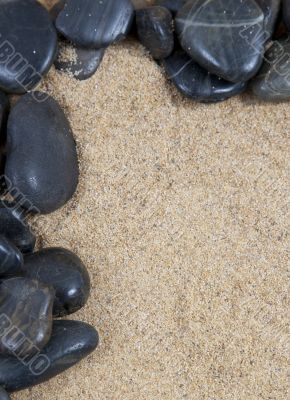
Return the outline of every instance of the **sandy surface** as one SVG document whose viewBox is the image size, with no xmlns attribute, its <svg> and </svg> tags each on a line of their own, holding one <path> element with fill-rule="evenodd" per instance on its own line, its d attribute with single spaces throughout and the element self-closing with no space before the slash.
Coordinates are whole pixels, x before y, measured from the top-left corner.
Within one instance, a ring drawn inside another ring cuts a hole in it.
<svg viewBox="0 0 290 400">
<path fill-rule="evenodd" d="M 287 188 L 286 184 L 289 123 L 289 104 L 260 104 L 247 94 L 217 105 L 202 105 L 183 99 L 167 81 L 162 71 L 136 42 L 127 41 L 109 49 L 97 74 L 89 81 L 82 83 L 52 70 L 43 85 L 63 106 L 70 120 L 78 146 L 81 176 L 77 194 L 66 207 L 51 215 L 37 218 L 34 222 L 42 246 L 64 246 L 77 252 L 87 264 L 92 280 L 92 293 L 88 306 L 72 317 L 92 323 L 100 332 L 101 344 L 98 350 L 81 364 L 47 383 L 15 395 L 12 399 L 31 400 L 182 400 L 286 400 L 287 356 L 288 345 L 287 332 Z"/>
</svg>

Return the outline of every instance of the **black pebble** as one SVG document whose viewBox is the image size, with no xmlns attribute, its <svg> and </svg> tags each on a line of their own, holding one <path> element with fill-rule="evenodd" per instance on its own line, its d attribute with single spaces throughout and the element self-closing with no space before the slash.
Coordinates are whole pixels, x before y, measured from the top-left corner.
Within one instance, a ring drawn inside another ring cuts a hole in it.
<svg viewBox="0 0 290 400">
<path fill-rule="evenodd" d="M 4 280 L 0 286 L 0 305 L 1 333 L 0 350 L 1 354 L 33 355 L 44 347 L 50 339 L 52 326 L 52 311 L 54 296 L 54 290 L 37 281 L 20 277 Z"/>
<path fill-rule="evenodd" d="M 242 92 L 246 87 L 246 83 L 232 83 L 218 77 L 209 73 L 192 60 L 183 50 L 177 50 L 169 57 L 162 62 L 168 75 L 179 91 L 191 99 L 202 102 L 216 102 L 225 100 Z"/>
<path fill-rule="evenodd" d="M 128 34 L 133 20 L 134 10 L 133 6 L 130 0 L 108 0 L 104 1 L 88 0 L 71 0 L 65 2 L 65 6 L 56 19 L 56 27 L 59 32 L 69 40 L 78 46 L 98 49 L 106 47 L 113 43 L 121 40 Z"/>
<path fill-rule="evenodd" d="M 68 42 L 62 40 L 59 44 L 59 50 L 58 55 L 56 59 L 55 64 L 56 69 L 73 75 L 76 79 L 82 81 L 90 78 L 97 70 L 100 65 L 102 60 L 105 53 L 105 49 L 92 49 L 80 48 L 76 47 Z M 67 58 L 67 53 L 71 54 L 69 61 Z"/>
<path fill-rule="evenodd" d="M 286 26 L 289 32 L 290 30 L 290 0 L 283 0 L 283 18 Z"/>
<path fill-rule="evenodd" d="M 9 93 L 24 93 L 37 85 L 50 68 L 55 58 L 57 47 L 57 35 L 47 10 L 35 0 L 11 0 L 0 2 L 0 52 L 1 56 L 0 69 L 0 88 Z"/>
<path fill-rule="evenodd" d="M 59 105 L 53 98 L 48 97 L 43 101 L 37 101 L 36 96 L 42 97 L 38 91 L 31 94 L 27 94 L 21 98 L 11 111 L 8 121 L 7 134 L 7 157 L 5 171 L 5 176 L 27 201 L 22 206 L 27 209 L 32 209 L 37 213 L 50 213 L 64 205 L 73 195 L 77 186 L 79 173 L 77 155 L 75 143 L 69 122 Z"/>
<path fill-rule="evenodd" d="M 265 16 L 261 9 L 254 0 L 239 0 L 239 7 L 236 0 L 211 0 L 204 2 L 204 0 L 189 0 L 179 11 L 176 18 L 176 29 L 183 49 L 199 64 L 208 71 L 229 81 L 234 82 L 246 81 L 253 77 L 258 71 L 262 63 L 263 59 L 265 39 L 265 31 L 264 24 Z M 255 33 L 260 33 L 257 37 Z"/>
<path fill-rule="evenodd" d="M 155 6 L 142 9 L 136 11 L 136 19 L 138 35 L 141 43 L 147 48 L 155 59 L 162 59 L 168 57 L 172 53 L 174 45 L 173 26 L 173 21 L 171 13 L 164 7 Z"/>
<path fill-rule="evenodd" d="M 5 357 L 0 355 L 0 385 L 10 392 L 27 388 L 44 382 L 50 379 L 71 367 L 90 354 L 97 347 L 99 340 L 97 331 L 91 326 L 83 322 L 63 320 L 54 321 L 52 335 L 50 341 L 40 354 L 39 357 L 36 357 L 34 362 L 30 362 L 26 367 L 20 360 L 12 357 Z"/>
<path fill-rule="evenodd" d="M 86 303 L 88 299 L 90 291 L 90 278 L 87 269 L 78 256 L 68 250 L 61 248 L 47 248 L 25 257 L 25 276 L 33 279 L 37 279 L 45 284 L 53 287 L 55 291 L 55 296 L 53 312 L 54 316 L 58 317 L 70 314 L 75 312 L 82 308 Z"/>
<path fill-rule="evenodd" d="M 14 202 L 0 201 L 0 234 L 7 237 L 15 246 L 19 248 L 22 253 L 28 253 L 32 252 L 35 246 L 36 239 L 35 236 L 26 222 L 26 212 Z"/>
<path fill-rule="evenodd" d="M 1 386 L 0 388 L 0 400 L 11 400 L 10 396 L 9 395 Z"/>
<path fill-rule="evenodd" d="M 2 278 L 20 274 L 23 270 L 23 258 L 22 254 L 15 245 L 11 242 L 4 236 L 0 234 L 0 277 Z"/>
<path fill-rule="evenodd" d="M 273 102 L 290 101 L 290 35 L 288 37 L 276 40 L 268 50 L 265 55 L 265 59 L 262 68 L 252 82 L 251 85 L 253 92 L 257 97 L 264 101 L 271 101 Z"/>
</svg>

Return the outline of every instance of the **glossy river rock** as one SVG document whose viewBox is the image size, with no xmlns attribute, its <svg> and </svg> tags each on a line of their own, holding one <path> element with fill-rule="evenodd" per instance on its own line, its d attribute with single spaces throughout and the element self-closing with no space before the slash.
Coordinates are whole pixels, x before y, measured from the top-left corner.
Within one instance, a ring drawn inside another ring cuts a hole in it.
<svg viewBox="0 0 290 400">
<path fill-rule="evenodd" d="M 32 279 L 36 279 L 54 288 L 55 292 L 55 296 L 53 312 L 54 316 L 64 316 L 76 312 L 85 305 L 88 299 L 90 291 L 90 278 L 87 269 L 78 256 L 68 250 L 61 248 L 47 248 L 32 254 L 25 257 L 25 276 Z"/>
<path fill-rule="evenodd" d="M 69 40 L 80 47 L 97 48 L 104 48 L 115 42 L 119 41 L 125 37 L 129 31 L 133 19 L 134 9 L 130 0 L 108 0 L 104 1 L 88 0 L 71 0 L 65 2 L 65 6 L 56 19 L 56 27 L 59 32 Z"/>
<path fill-rule="evenodd" d="M 34 0 L 8 0 L 0 2 L 0 88 L 9 93 L 24 93 L 37 85 L 50 68 L 55 58 L 57 47 L 57 35 L 47 10 L 38 2 Z"/>
<path fill-rule="evenodd" d="M 202 102 L 216 102 L 225 100 L 242 92 L 246 87 L 246 83 L 234 83 L 226 81 L 223 79 L 209 73 L 192 60 L 183 50 L 177 50 L 169 57 L 162 62 L 169 77 L 169 78 L 175 85 L 180 92 L 191 99 Z"/>
<path fill-rule="evenodd" d="M 24 278 L 12 278 L 3 281 L 0 286 L 0 313 L 1 331 L 0 354 L 12 354 L 33 355 L 44 347 L 50 339 L 52 326 L 52 311 L 54 295 L 53 289 L 47 287 L 37 281 Z"/>
<path fill-rule="evenodd" d="M 142 9 L 136 11 L 136 21 L 138 34 L 140 41 L 150 52 L 154 59 L 162 59 L 168 57 L 172 53 L 174 45 L 173 26 L 172 14 L 166 8 L 157 6 L 155 7 L 150 7 Z"/>
<path fill-rule="evenodd" d="M 52 335 L 50 341 L 35 360 L 25 365 L 21 361 L 11 357 L 0 356 L 0 384 L 9 392 L 24 389 L 42 383 L 68 369 L 90 354 L 97 347 L 99 340 L 97 331 L 91 326 L 85 323 L 76 321 L 61 320 L 54 321 Z"/>
<path fill-rule="evenodd" d="M 208 71 L 229 81 L 236 82 L 246 81 L 253 77 L 258 71 L 263 60 L 265 37 L 265 16 L 262 10 L 254 0 L 239 0 L 238 5 L 236 0 L 189 0 L 179 11 L 176 18 L 176 29 L 183 49 L 199 64 Z"/>
<path fill-rule="evenodd" d="M 251 86 L 253 93 L 259 98 L 264 101 L 268 101 L 277 102 L 290 100 L 290 36 L 283 38 L 275 41 L 266 53 L 263 65 L 257 76 L 253 80 Z"/>
<path fill-rule="evenodd" d="M 50 213 L 64 205 L 73 195 L 77 186 L 79 173 L 76 147 L 70 125 L 64 113 L 57 102 L 49 96 L 42 102 L 37 101 L 34 94 L 25 94 L 12 109 L 8 120 L 7 137 L 7 156 L 5 174 L 8 179 L 26 199 L 28 204 L 22 204 L 25 208 L 33 206 L 36 213 Z M 38 91 L 37 95 L 42 96 Z"/>
</svg>

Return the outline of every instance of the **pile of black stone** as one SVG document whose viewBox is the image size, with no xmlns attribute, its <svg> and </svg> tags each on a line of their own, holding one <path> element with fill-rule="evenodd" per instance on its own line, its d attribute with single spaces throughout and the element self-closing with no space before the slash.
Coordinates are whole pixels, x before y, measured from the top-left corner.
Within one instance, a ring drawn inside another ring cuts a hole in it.
<svg viewBox="0 0 290 400">
<path fill-rule="evenodd" d="M 98 345 L 98 333 L 93 327 L 83 322 L 76 321 L 53 319 L 69 315 L 81 309 L 87 302 L 90 291 L 90 280 L 88 272 L 81 260 L 72 252 L 62 248 L 47 248 L 34 252 L 35 236 L 28 225 L 26 219 L 26 212 L 15 202 L 1 201 L 0 206 L 0 364 L 0 400 L 9 399 L 8 395 L 5 391 L 11 392 L 29 387 L 45 381 L 71 367 L 93 351 Z"/>
<path fill-rule="evenodd" d="M 279 0 L 154 0 L 152 6 L 140 5 L 136 12 L 137 29 L 140 40 L 156 60 L 160 60 L 173 83 L 185 95 L 197 101 L 206 102 L 212 102 L 221 101 L 242 92 L 249 86 L 257 97 L 265 101 L 290 101 L 290 0 Z M 282 29 L 286 34 L 278 37 L 277 30 L 281 32 L 281 20 L 283 16 L 285 26 Z"/>
</svg>

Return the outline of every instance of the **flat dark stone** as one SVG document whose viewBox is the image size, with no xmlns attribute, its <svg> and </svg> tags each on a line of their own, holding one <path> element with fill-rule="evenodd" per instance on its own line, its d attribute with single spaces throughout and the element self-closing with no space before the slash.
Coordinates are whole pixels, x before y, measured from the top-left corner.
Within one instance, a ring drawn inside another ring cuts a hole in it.
<svg viewBox="0 0 290 400">
<path fill-rule="evenodd" d="M 52 8 L 51 8 L 49 12 L 51 17 L 53 21 L 55 21 L 61 11 L 63 10 L 66 0 L 59 0 L 58 2 L 54 4 Z"/>
<path fill-rule="evenodd" d="M 253 93 L 260 99 L 264 101 L 280 102 L 285 101 L 290 101 L 290 35 L 289 37 L 275 41 L 265 54 L 265 60 L 261 69 L 256 77 L 252 80 L 251 86 Z"/>
<path fill-rule="evenodd" d="M 155 59 L 162 59 L 168 57 L 172 53 L 174 46 L 173 25 L 172 14 L 164 7 L 155 6 L 153 7 L 149 7 L 142 9 L 136 11 L 136 21 L 138 34 L 140 42 L 147 48 Z"/>
<path fill-rule="evenodd" d="M 13 202 L 0 201 L 0 234 L 6 237 L 23 253 L 28 253 L 32 252 L 35 246 L 36 239 L 35 236 L 26 222 L 26 212 L 17 204 Z"/>
<path fill-rule="evenodd" d="M 7 277 L 19 274 L 23 271 L 23 258 L 22 254 L 17 247 L 4 236 L 0 234 L 0 278 Z"/>
<path fill-rule="evenodd" d="M 61 248 L 47 248 L 32 254 L 25 257 L 25 276 L 33 279 L 37 279 L 45 284 L 53 287 L 55 291 L 55 296 L 53 312 L 54 316 L 58 317 L 74 313 L 83 307 L 86 303 L 88 299 L 90 291 L 90 278 L 87 269 L 78 256 L 68 250 Z"/>
<path fill-rule="evenodd" d="M 6 391 L 6 390 L 0 387 L 0 400 L 11 400 L 10 396 L 9 395 Z"/>
<path fill-rule="evenodd" d="M 49 14 L 45 8 L 35 0 L 10 0 L 0 2 L 0 19 L 1 33 L 0 44 L 1 48 L 0 67 L 0 88 L 9 93 L 23 93 L 35 87 L 49 70 L 55 58 L 57 46 L 57 35 Z"/>
<path fill-rule="evenodd" d="M 50 213 L 64 205 L 73 195 L 77 186 L 79 173 L 77 155 L 75 143 L 69 122 L 59 105 L 53 98 L 47 97 L 45 101 L 40 102 L 36 100 L 35 95 L 42 97 L 38 91 L 33 94 L 27 94 L 21 98 L 13 108 L 8 119 L 7 138 L 7 156 L 5 174 L 12 184 L 27 200 L 22 206 L 27 209 L 33 206 L 37 213 Z"/>
<path fill-rule="evenodd" d="M 265 34 L 264 22 L 265 18 L 263 11 L 254 0 L 240 0 L 237 7 L 237 0 L 209 0 L 205 2 L 202 0 L 189 0 L 179 11 L 176 18 L 176 29 L 183 49 L 199 64 L 208 71 L 229 81 L 236 82 L 246 81 L 253 77 L 258 71 L 263 61 Z"/>
<path fill-rule="evenodd" d="M 9 392 L 11 392 L 27 388 L 32 386 L 37 385 L 50 379 L 71 367 L 94 351 L 98 344 L 99 340 L 97 331 L 91 326 L 83 322 L 63 320 L 54 321 L 52 335 L 50 341 L 40 354 L 34 361 L 25 366 L 20 360 L 12 357 L 5 357 L 0 355 L 0 384 Z"/>
<path fill-rule="evenodd" d="M 70 0 L 65 3 L 64 9 L 59 14 L 56 20 L 56 27 L 59 32 L 69 40 L 80 47 L 97 48 L 103 48 L 121 40 L 128 34 L 133 20 L 134 10 L 133 6 L 130 0 L 108 0 L 104 1 L 88 0 Z"/>
<path fill-rule="evenodd" d="M 223 79 L 209 73 L 192 60 L 183 50 L 177 50 L 169 57 L 162 62 L 170 79 L 181 93 L 194 100 L 202 102 L 216 102 L 225 100 L 244 91 L 246 87 L 246 83 L 234 83 L 226 81 Z"/>
<path fill-rule="evenodd" d="M 8 355 L 11 354 L 33 355 L 47 344 L 51 336 L 52 322 L 52 311 L 54 296 L 54 290 L 35 280 L 19 277 L 5 280 L 0 284 L 0 306 L 1 328 L 5 330 L 1 332 L 0 353 Z M 7 323 L 2 323 L 4 319 Z"/>
<path fill-rule="evenodd" d="M 153 5 L 165 7 L 166 8 L 174 15 L 181 9 L 186 2 L 188 0 L 155 0 L 153 3 Z"/>
<path fill-rule="evenodd" d="M 288 0 L 283 0 L 283 19 L 286 26 L 288 30 L 289 32 L 290 30 L 290 1 Z"/>
<path fill-rule="evenodd" d="M 264 13 L 265 17 L 265 21 L 266 39 L 270 39 L 272 36 L 275 30 L 277 23 L 278 16 L 281 8 L 281 0 L 255 0 L 256 2 L 260 7 Z"/>
<path fill-rule="evenodd" d="M 100 65 L 102 60 L 105 53 L 105 49 L 93 49 L 79 48 L 68 42 L 63 40 L 59 42 L 59 50 L 58 55 L 56 59 L 55 64 L 56 69 L 65 72 L 74 76 L 78 80 L 82 81 L 91 78 L 97 70 Z"/>
</svg>

